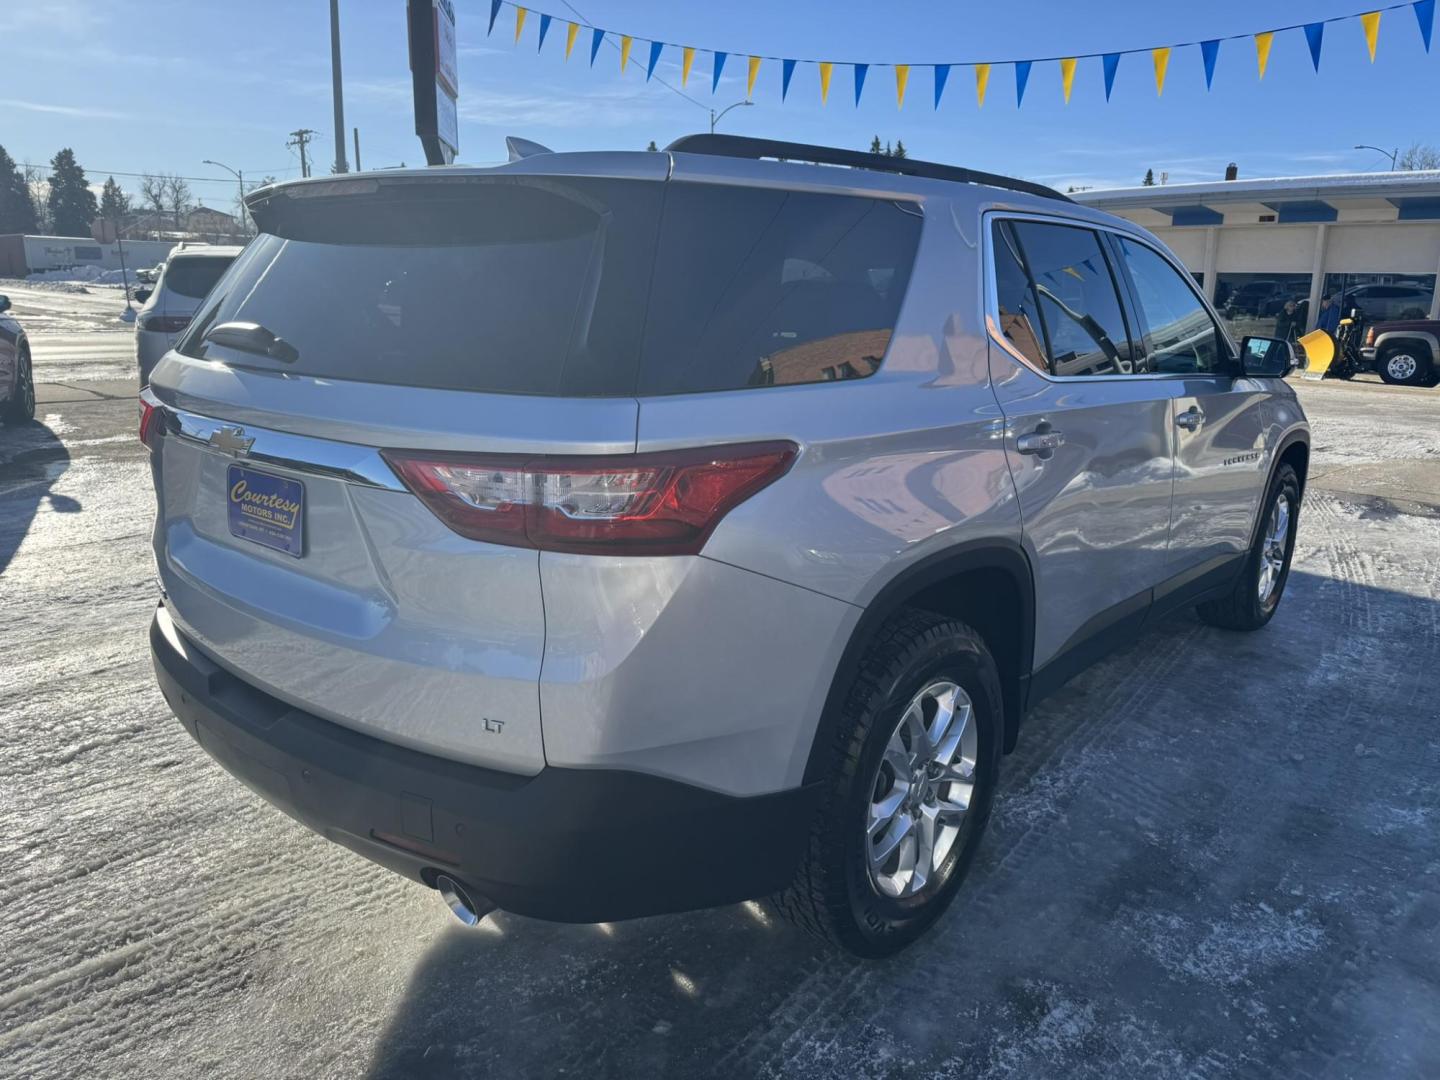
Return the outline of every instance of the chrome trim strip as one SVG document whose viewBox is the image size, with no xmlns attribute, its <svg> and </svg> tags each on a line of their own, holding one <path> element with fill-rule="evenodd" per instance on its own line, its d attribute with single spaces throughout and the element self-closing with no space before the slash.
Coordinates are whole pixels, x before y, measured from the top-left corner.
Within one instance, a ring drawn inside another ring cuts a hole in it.
<svg viewBox="0 0 1440 1080">
<path fill-rule="evenodd" d="M 210 437 L 222 428 L 235 428 L 233 423 L 162 405 L 170 420 L 166 429 L 167 435 L 179 438 L 236 461 L 270 465 L 300 473 L 323 476 L 363 486 L 399 492 L 407 490 L 375 448 L 299 435 L 244 425 L 244 435 L 255 439 L 248 452 L 242 455 L 225 454 L 210 444 Z"/>
</svg>

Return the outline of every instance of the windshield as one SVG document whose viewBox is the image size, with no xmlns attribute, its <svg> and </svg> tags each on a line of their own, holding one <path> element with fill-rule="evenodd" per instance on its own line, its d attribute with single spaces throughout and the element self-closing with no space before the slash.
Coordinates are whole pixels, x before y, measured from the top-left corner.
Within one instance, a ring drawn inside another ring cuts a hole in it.
<svg viewBox="0 0 1440 1080">
<path fill-rule="evenodd" d="M 909 278 L 921 224 L 917 211 L 874 199 L 692 184 L 595 179 L 530 181 L 472 185 L 465 198 L 371 201 L 363 214 L 327 206 L 285 223 L 285 235 L 263 234 L 247 248 L 182 343 L 180 351 L 245 366 L 271 367 L 272 361 L 202 340 L 209 327 L 232 320 L 258 323 L 299 350 L 293 373 L 438 388 L 553 395 L 633 395 L 726 389 L 864 377 L 879 367 Z"/>
</svg>

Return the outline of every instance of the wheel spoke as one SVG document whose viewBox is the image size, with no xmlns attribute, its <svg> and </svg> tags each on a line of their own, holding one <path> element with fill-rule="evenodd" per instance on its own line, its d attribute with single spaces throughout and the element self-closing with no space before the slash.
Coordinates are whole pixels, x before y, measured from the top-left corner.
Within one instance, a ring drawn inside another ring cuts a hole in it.
<svg viewBox="0 0 1440 1080">
<path fill-rule="evenodd" d="M 891 826 L 870 849 L 870 861 L 872 866 L 878 868 L 883 867 L 890 857 L 911 834 L 914 828 L 914 820 L 907 814 L 893 817 Z"/>
<path fill-rule="evenodd" d="M 969 729 L 972 718 L 973 708 L 969 703 L 953 708 L 954 698 L 952 694 L 952 714 L 953 718 L 947 731 L 937 747 L 934 760 L 941 765 L 948 765 L 953 761 L 958 750 Z"/>
<path fill-rule="evenodd" d="M 880 800 L 871 804 L 869 819 L 868 835 L 873 840 L 890 824 L 904 803 L 910 789 L 909 781 L 898 779 L 890 792 Z"/>
<path fill-rule="evenodd" d="M 927 758 L 930 750 L 928 735 L 926 728 L 921 698 L 917 697 L 909 706 L 904 716 L 902 726 L 909 732 L 910 738 L 909 750 L 912 760 L 923 760 Z"/>
<path fill-rule="evenodd" d="M 917 848 L 914 876 L 911 889 L 917 891 L 925 885 L 934 869 L 935 845 L 938 813 L 935 807 L 922 807 L 916 826 Z"/>
</svg>

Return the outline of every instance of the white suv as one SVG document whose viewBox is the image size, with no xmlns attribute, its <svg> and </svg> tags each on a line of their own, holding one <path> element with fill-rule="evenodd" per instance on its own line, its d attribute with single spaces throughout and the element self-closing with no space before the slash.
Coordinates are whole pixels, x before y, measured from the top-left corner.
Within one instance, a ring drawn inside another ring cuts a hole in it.
<svg viewBox="0 0 1440 1080">
<path fill-rule="evenodd" d="M 145 385 L 154 366 L 174 344 L 207 294 L 242 250 L 239 246 L 181 246 L 172 252 L 153 290 L 138 290 L 136 296 L 143 304 L 136 321 L 136 352 L 141 385 Z"/>
</svg>

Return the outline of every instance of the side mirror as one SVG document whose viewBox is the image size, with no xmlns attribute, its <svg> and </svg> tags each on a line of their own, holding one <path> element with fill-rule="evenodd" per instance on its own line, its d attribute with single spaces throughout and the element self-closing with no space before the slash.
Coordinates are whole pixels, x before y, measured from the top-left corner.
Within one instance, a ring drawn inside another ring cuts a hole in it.
<svg viewBox="0 0 1440 1080">
<path fill-rule="evenodd" d="M 11 307 L 11 301 L 7 295 L 0 294 L 0 313 L 9 310 Z"/>
<path fill-rule="evenodd" d="M 145 303 L 153 294 L 153 290 L 147 289 L 139 289 L 134 292 L 134 298 L 137 303 Z"/>
<path fill-rule="evenodd" d="M 1300 365 L 1290 341 L 1275 338 L 1246 336 L 1241 343 L 1241 361 L 1244 374 L 1257 377 L 1274 377 L 1283 378 Z"/>
</svg>

